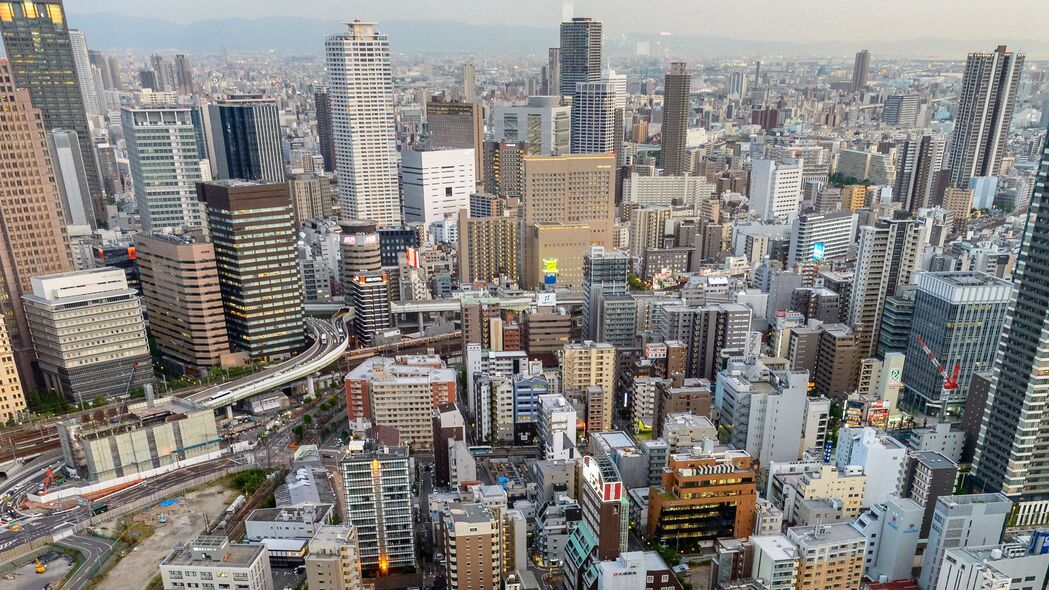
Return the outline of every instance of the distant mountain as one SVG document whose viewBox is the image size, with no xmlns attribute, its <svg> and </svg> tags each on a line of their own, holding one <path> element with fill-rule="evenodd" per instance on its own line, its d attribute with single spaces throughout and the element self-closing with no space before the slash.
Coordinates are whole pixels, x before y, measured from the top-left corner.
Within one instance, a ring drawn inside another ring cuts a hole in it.
<svg viewBox="0 0 1049 590">
<path fill-rule="evenodd" d="M 255 19 L 217 19 L 181 24 L 161 19 L 135 17 L 105 13 L 73 14 L 69 17 L 70 25 L 85 30 L 91 47 L 103 50 L 136 49 L 181 50 L 193 53 L 212 53 L 225 49 L 231 51 L 260 51 L 271 50 L 287 53 L 321 54 L 324 36 L 344 29 L 341 22 L 297 17 L 270 17 Z M 606 38 L 606 51 L 616 54 L 634 54 L 637 42 L 648 42 L 653 58 L 665 54 L 675 57 L 695 56 L 780 55 L 794 57 L 847 56 L 862 48 L 870 49 L 874 56 L 962 59 L 966 53 L 978 50 L 991 51 L 999 43 L 1006 42 L 1015 49 L 1027 52 L 1030 59 L 1049 59 L 1049 40 L 1002 39 L 976 42 L 928 38 L 897 41 L 837 41 L 789 42 L 769 40 L 745 40 L 722 37 L 665 36 L 641 34 L 631 34 Z M 380 22 L 380 29 L 390 35 L 392 52 L 428 52 L 451 53 L 544 54 L 546 49 L 558 43 L 558 27 L 508 26 L 483 26 L 451 21 L 394 20 Z"/>
</svg>

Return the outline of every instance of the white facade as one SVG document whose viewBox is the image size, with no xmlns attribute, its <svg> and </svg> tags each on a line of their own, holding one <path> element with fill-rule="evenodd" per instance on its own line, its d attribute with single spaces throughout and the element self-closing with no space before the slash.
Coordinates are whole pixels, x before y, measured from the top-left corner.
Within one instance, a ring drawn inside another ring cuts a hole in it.
<svg viewBox="0 0 1049 590">
<path fill-rule="evenodd" d="M 629 178 L 624 179 L 623 197 L 626 202 L 638 203 L 643 206 L 673 206 L 677 200 L 679 206 L 683 206 L 698 212 L 700 203 L 709 201 L 716 191 L 716 186 L 704 177 L 700 176 L 642 176 L 633 172 Z"/>
<path fill-rule="evenodd" d="M 999 543 L 1008 517 L 1014 503 L 1001 493 L 948 496 L 941 496 L 937 501 L 930 530 L 928 543 L 922 561 L 918 584 L 922 590 L 932 590 L 938 587 L 940 572 L 947 551 L 956 548 L 985 546 Z"/>
<path fill-rule="evenodd" d="M 750 537 L 750 542 L 754 549 L 751 574 L 751 578 L 763 580 L 768 590 L 792 590 L 796 587 L 798 564 L 798 554 L 796 546 L 788 538 L 781 534 L 772 535 L 754 535 Z"/>
<path fill-rule="evenodd" d="M 567 155 L 570 149 L 571 119 L 571 106 L 561 106 L 559 96 L 530 96 L 526 105 L 520 106 L 496 106 L 493 111 L 494 138 L 499 141 L 527 142 L 530 153 L 548 156 Z"/>
<path fill-rule="evenodd" d="M 406 151 L 402 157 L 401 180 L 405 222 L 422 222 L 428 226 L 432 223 L 456 218 L 460 209 L 468 209 L 470 196 L 476 185 L 474 149 L 451 149 L 431 151 Z"/>
<path fill-rule="evenodd" d="M 855 243 L 858 218 L 857 214 L 843 211 L 833 213 L 800 215 L 793 220 L 790 234 L 791 238 L 788 259 L 788 266 L 844 257 Z"/>
<path fill-rule="evenodd" d="M 869 511 L 862 515 L 851 525 L 867 538 L 867 547 L 864 558 L 864 574 L 875 581 L 884 576 L 889 581 L 910 579 L 919 541 L 924 509 L 913 500 L 892 495 L 885 504 L 874 504 Z"/>
<path fill-rule="evenodd" d="M 789 222 L 798 214 L 802 197 L 803 161 L 795 159 L 789 159 L 782 163 L 771 160 L 757 160 L 752 163 L 749 196 L 750 211 L 766 221 Z"/>
<path fill-rule="evenodd" d="M 865 474 L 869 476 L 864 495 L 863 506 L 867 507 L 877 503 L 884 503 L 890 495 L 896 491 L 899 481 L 902 476 L 907 454 L 907 448 L 897 440 L 870 427 L 856 428 L 845 427 L 839 431 L 836 464 L 838 469 L 844 471 L 847 466 L 854 465 L 862 467 Z"/>
<path fill-rule="evenodd" d="M 159 565 L 164 590 L 182 590 L 191 584 L 212 585 L 218 586 L 223 583 L 239 590 L 274 590 L 267 548 L 262 545 L 231 545 L 225 537 L 202 535 L 186 545 L 177 545 Z"/>
<path fill-rule="evenodd" d="M 369 219 L 384 225 L 397 224 L 402 220 L 398 182 L 398 160 L 396 151 L 392 77 L 388 36 L 375 31 L 375 24 L 356 21 L 348 24 L 348 33 L 328 36 L 326 40 L 326 59 L 332 127 L 335 146 L 339 201 L 343 220 Z"/>
<path fill-rule="evenodd" d="M 973 190 L 973 194 L 972 209 L 990 209 L 993 205 L 994 199 L 997 193 L 999 176 L 986 176 L 984 177 L 971 177 L 969 180 L 969 188 Z"/>
<path fill-rule="evenodd" d="M 599 82 L 578 82 L 573 99 L 571 117 L 571 154 L 606 153 L 618 153 L 623 139 L 616 136 L 618 117 L 619 131 L 621 131 L 623 112 L 626 105 L 626 77 L 607 69 Z"/>
<path fill-rule="evenodd" d="M 1049 554 L 1028 554 L 1027 546 L 1021 543 L 1007 543 L 999 545 L 949 549 L 945 553 L 936 590 L 1034 590 L 1046 587 L 1047 575 L 1049 571 Z"/>
<path fill-rule="evenodd" d="M 538 437 L 543 450 L 542 460 L 570 459 L 574 456 L 576 436 L 577 414 L 573 406 L 560 394 L 548 394 L 538 396 L 539 411 L 538 426 Z"/>
<path fill-rule="evenodd" d="M 74 60 L 74 64 L 81 92 L 86 113 L 90 115 L 101 116 L 103 112 L 99 98 L 98 92 L 91 66 L 84 32 L 77 29 L 68 29 L 68 35 Z"/>
</svg>

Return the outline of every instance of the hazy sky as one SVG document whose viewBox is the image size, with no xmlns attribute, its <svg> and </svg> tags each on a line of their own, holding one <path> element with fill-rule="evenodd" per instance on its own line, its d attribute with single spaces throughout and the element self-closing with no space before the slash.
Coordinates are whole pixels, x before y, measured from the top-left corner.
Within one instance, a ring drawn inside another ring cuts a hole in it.
<svg viewBox="0 0 1049 590">
<path fill-rule="evenodd" d="M 1049 0 L 575 0 L 575 14 L 603 20 L 607 28 L 606 36 L 635 32 L 792 41 L 838 40 L 894 40 L 927 37 L 964 40 L 1015 39 L 1037 39 L 1044 36 L 1049 18 Z M 64 0 L 68 10 L 73 13 L 114 12 L 129 15 L 159 17 L 181 22 L 230 17 L 296 16 L 344 21 L 356 18 L 375 21 L 400 19 L 451 20 L 480 24 L 520 24 L 551 27 L 561 19 L 562 0 Z"/>
</svg>

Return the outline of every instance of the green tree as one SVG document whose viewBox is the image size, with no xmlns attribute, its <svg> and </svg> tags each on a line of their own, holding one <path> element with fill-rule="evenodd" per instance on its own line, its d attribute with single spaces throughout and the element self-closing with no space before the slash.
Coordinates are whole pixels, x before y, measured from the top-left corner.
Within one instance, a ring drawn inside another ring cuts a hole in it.
<svg viewBox="0 0 1049 590">
<path fill-rule="evenodd" d="M 100 394 L 94 398 L 92 403 L 92 407 L 97 408 L 103 407 L 108 403 L 108 399 L 106 395 Z"/>
</svg>

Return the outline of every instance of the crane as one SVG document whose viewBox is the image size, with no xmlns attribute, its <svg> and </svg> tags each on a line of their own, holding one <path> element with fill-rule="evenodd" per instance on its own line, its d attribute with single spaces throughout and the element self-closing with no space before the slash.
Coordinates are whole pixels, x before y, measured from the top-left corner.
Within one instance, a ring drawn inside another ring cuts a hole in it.
<svg viewBox="0 0 1049 590">
<path fill-rule="evenodd" d="M 948 393 L 957 390 L 959 386 L 958 381 L 960 370 L 960 365 L 956 364 L 949 375 L 947 371 L 921 337 L 917 337 L 917 341 L 920 347 L 930 360 L 944 380 L 942 389 L 944 393 L 944 397 L 947 397 Z"/>
<path fill-rule="evenodd" d="M 46 471 L 44 479 L 42 484 L 43 488 L 43 493 L 46 494 L 50 486 L 54 484 L 55 480 L 53 469 L 49 466 Z"/>
</svg>

